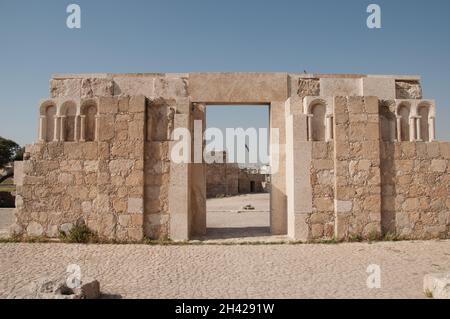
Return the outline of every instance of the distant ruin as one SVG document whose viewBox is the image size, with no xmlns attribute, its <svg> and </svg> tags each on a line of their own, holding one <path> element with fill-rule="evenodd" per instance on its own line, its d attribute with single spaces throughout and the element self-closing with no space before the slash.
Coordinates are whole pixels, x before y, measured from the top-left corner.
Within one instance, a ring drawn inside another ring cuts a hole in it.
<svg viewBox="0 0 450 319">
<path fill-rule="evenodd" d="M 261 193 L 270 192 L 270 176 L 268 172 L 264 172 L 260 169 L 255 169 L 240 167 L 238 163 L 229 163 L 226 151 L 220 151 L 220 156 L 224 159 L 219 163 L 214 162 L 210 163 L 207 159 L 206 170 L 206 192 L 207 198 L 211 198 L 231 196 L 235 196 L 240 194 Z"/>
<path fill-rule="evenodd" d="M 145 237 L 184 240 L 206 232 L 206 163 L 173 163 L 169 155 L 174 142 L 171 132 L 179 126 L 192 130 L 194 120 L 204 120 L 207 105 L 259 104 L 270 105 L 270 127 L 279 129 L 279 152 L 271 152 L 271 160 L 279 162 L 279 170 L 271 176 L 271 234 L 287 234 L 291 239 L 304 240 L 324 238 L 348 239 L 353 237 L 392 234 L 414 239 L 450 238 L 450 176 L 449 171 L 450 143 L 435 141 L 435 101 L 422 98 L 420 77 L 414 76 L 287 74 L 283 73 L 193 73 L 189 74 L 95 74 L 54 76 L 50 83 L 50 97 L 39 105 L 39 131 L 37 143 L 27 146 L 26 161 L 15 163 L 16 199 L 16 223 L 10 228 L 13 234 L 56 237 L 60 231 L 68 229 L 81 219 L 102 237 L 127 241 L 140 240 Z"/>
</svg>

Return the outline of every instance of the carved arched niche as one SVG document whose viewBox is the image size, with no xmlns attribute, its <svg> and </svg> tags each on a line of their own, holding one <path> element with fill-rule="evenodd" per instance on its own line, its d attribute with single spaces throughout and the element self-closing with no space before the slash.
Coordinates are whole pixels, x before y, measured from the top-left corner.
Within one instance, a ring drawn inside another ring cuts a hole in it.
<svg viewBox="0 0 450 319">
<path fill-rule="evenodd" d="M 397 113 L 398 119 L 397 123 L 399 124 L 397 126 L 399 141 L 410 141 L 414 139 L 411 136 L 410 120 L 411 112 L 411 106 L 409 103 L 403 102 L 398 106 Z"/>
<path fill-rule="evenodd" d="M 96 101 L 92 99 L 83 102 L 80 111 L 80 141 L 95 141 L 97 138 L 97 128 L 98 106 Z"/>
<path fill-rule="evenodd" d="M 53 100 L 49 100 L 42 103 L 41 102 L 40 109 L 39 136 L 39 142 L 50 142 L 55 140 L 56 136 L 56 126 L 55 126 L 57 110 L 56 104 Z"/>
</svg>

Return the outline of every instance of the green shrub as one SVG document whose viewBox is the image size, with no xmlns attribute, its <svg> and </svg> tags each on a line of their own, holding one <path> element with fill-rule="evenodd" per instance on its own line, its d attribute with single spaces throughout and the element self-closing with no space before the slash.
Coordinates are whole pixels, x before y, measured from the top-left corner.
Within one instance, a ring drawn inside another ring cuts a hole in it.
<svg viewBox="0 0 450 319">
<path fill-rule="evenodd" d="M 93 232 L 83 223 L 84 224 L 76 224 L 68 233 L 60 232 L 60 239 L 65 242 L 72 243 L 95 243 L 99 242 L 99 240 L 97 234 Z"/>
</svg>

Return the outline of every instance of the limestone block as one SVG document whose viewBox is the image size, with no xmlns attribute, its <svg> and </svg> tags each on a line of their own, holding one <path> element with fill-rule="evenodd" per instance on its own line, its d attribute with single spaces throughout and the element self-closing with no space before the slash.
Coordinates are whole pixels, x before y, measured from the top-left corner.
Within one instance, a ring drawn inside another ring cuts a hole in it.
<svg viewBox="0 0 450 319">
<path fill-rule="evenodd" d="M 432 172 L 443 173 L 447 170 L 447 166 L 448 162 L 447 160 L 432 160 L 431 163 L 430 169 Z"/>
<path fill-rule="evenodd" d="M 299 78 L 298 80 L 298 84 L 297 95 L 300 96 L 319 96 L 320 94 L 320 83 L 319 79 L 305 79 Z"/>
<path fill-rule="evenodd" d="M 311 227 L 311 237 L 315 239 L 317 239 L 323 237 L 324 231 L 324 225 L 322 224 L 313 224 Z"/>
<path fill-rule="evenodd" d="M 82 209 L 82 212 L 85 214 L 90 214 L 92 211 L 92 203 L 89 201 L 84 201 L 84 203 L 83 201 L 81 205 Z"/>
<path fill-rule="evenodd" d="M 40 224 L 34 221 L 33 221 L 29 223 L 26 229 L 27 235 L 33 237 L 38 237 L 43 235 L 44 231 L 43 226 Z"/>
<path fill-rule="evenodd" d="M 79 160 L 83 159 L 83 145 L 80 143 L 64 143 L 63 148 L 63 153 L 65 158 L 75 160 Z"/>
<path fill-rule="evenodd" d="M 188 91 L 187 86 L 188 88 L 187 78 L 166 76 L 166 77 L 155 78 L 155 94 L 162 97 L 167 98 L 188 97 Z"/>
<path fill-rule="evenodd" d="M 377 115 L 379 114 L 379 100 L 377 96 L 365 96 L 364 99 L 365 106 L 365 110 L 368 114 Z M 378 119 L 378 116 L 374 117 L 372 117 L 373 120 Z M 379 120 L 376 120 L 375 123 L 378 123 Z"/>
<path fill-rule="evenodd" d="M 118 113 L 118 99 L 114 97 L 105 96 L 101 96 L 100 98 L 99 96 L 99 106 L 98 113 L 101 114 L 114 114 Z"/>
<path fill-rule="evenodd" d="M 62 157 L 63 155 L 65 156 L 69 155 L 65 152 L 65 146 L 69 144 L 72 144 L 77 145 L 77 143 L 65 143 L 53 142 L 51 143 L 47 143 L 47 151 L 44 155 L 44 159 L 57 159 Z M 78 154 L 73 154 L 72 160 L 73 159 L 77 159 L 74 157 Z"/>
<path fill-rule="evenodd" d="M 99 213 L 110 213 L 110 199 L 108 195 L 100 194 L 98 194 L 96 198 L 95 198 L 93 202 L 93 206 L 94 212 Z"/>
<path fill-rule="evenodd" d="M 267 103 L 273 101 L 285 101 L 288 96 L 287 74 L 283 73 L 193 73 L 189 75 L 189 91 L 192 102 L 225 103 Z"/>
<path fill-rule="evenodd" d="M 427 148 L 428 158 L 436 158 L 440 156 L 440 143 L 436 142 L 429 142 L 431 143 L 426 143 Z M 409 143 L 412 144 L 417 144 L 415 143 Z"/>
<path fill-rule="evenodd" d="M 450 299 L 450 273 L 441 273 L 437 274 L 431 274 L 425 275 L 424 279 L 423 288 L 425 294 L 431 293 L 433 299 Z"/>
<path fill-rule="evenodd" d="M 335 209 L 337 213 L 344 213 L 351 212 L 353 208 L 353 202 L 351 201 L 349 201 L 335 200 Z"/>
<path fill-rule="evenodd" d="M 14 185 L 18 186 L 22 186 L 23 184 L 24 177 L 23 166 L 24 161 L 15 161 L 14 164 Z"/>
<path fill-rule="evenodd" d="M 85 161 L 84 164 L 84 169 L 86 173 L 92 173 L 97 171 L 98 169 L 98 161 L 94 160 L 89 160 L 91 161 Z"/>
<path fill-rule="evenodd" d="M 118 159 L 116 160 L 111 160 L 109 163 L 109 168 L 111 175 L 112 176 L 116 176 L 115 175 L 124 177 L 130 173 L 132 166 L 133 168 L 134 161 L 132 160 L 122 159 Z"/>
<path fill-rule="evenodd" d="M 398 80 L 400 81 L 396 81 L 395 85 L 396 91 L 396 98 L 399 99 L 422 99 L 422 89 L 420 83 L 417 81 L 402 81 Z"/>
<path fill-rule="evenodd" d="M 396 93 L 395 78 L 387 78 L 379 77 L 381 78 L 371 77 L 367 77 L 362 79 L 363 93 L 364 96 L 375 96 L 381 99 L 386 99 L 384 100 L 392 99 L 396 99 Z"/>
<path fill-rule="evenodd" d="M 131 122 L 130 122 L 128 126 L 128 132 L 129 140 L 133 141 L 135 140 L 139 141 L 143 141 L 144 139 L 144 124 L 145 126 L 144 120 L 135 120 Z"/>
<path fill-rule="evenodd" d="M 133 214 L 137 214 L 135 213 L 142 214 L 143 212 L 143 199 L 141 198 L 128 198 L 128 205 L 127 212 Z"/>
<path fill-rule="evenodd" d="M 362 78 L 320 78 L 320 86 L 321 96 L 363 96 L 362 87 Z"/>
<path fill-rule="evenodd" d="M 315 159 L 326 159 L 328 156 L 328 144 L 330 143 L 322 142 L 312 142 L 312 158 Z"/>
<path fill-rule="evenodd" d="M 439 143 L 441 156 L 445 159 L 450 159 L 450 143 L 448 142 L 441 142 Z"/>
<path fill-rule="evenodd" d="M 115 123 L 114 116 L 110 114 L 105 114 L 100 116 L 99 123 L 98 131 L 99 137 L 99 141 L 106 141 L 110 140 L 114 138 L 115 128 Z"/>
<path fill-rule="evenodd" d="M 114 95 L 127 96 L 131 96 L 140 95 L 150 97 L 148 98 L 155 96 L 155 80 L 156 76 L 140 76 L 130 77 L 118 76 L 114 76 Z"/>
<path fill-rule="evenodd" d="M 85 78 L 81 80 L 81 96 L 85 98 L 87 97 L 89 98 L 99 96 L 97 97 L 101 97 L 112 96 L 114 93 L 114 83 L 112 79 L 106 78 Z"/>
<path fill-rule="evenodd" d="M 137 227 L 139 228 L 132 228 L 128 229 L 128 238 L 133 241 L 138 241 L 142 240 L 144 235 L 143 232 L 143 228 L 141 227 Z"/>
<path fill-rule="evenodd" d="M 58 80 L 52 79 L 50 82 L 50 95 L 52 98 L 61 97 L 81 97 L 81 79 L 66 79 Z"/>
<path fill-rule="evenodd" d="M 129 112 L 134 113 L 144 113 L 145 111 L 146 101 L 146 97 L 143 95 L 138 95 L 134 96 L 131 96 L 129 102 Z"/>
<path fill-rule="evenodd" d="M 334 207 L 334 204 L 333 199 L 329 198 L 315 198 L 314 200 L 314 204 L 315 208 L 319 211 L 333 211 Z"/>
</svg>

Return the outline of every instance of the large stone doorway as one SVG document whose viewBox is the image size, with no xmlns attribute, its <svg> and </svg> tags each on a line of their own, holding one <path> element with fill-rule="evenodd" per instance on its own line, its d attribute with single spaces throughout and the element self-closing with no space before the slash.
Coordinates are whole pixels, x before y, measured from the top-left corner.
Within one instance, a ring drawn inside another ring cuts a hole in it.
<svg viewBox="0 0 450 319">
<path fill-rule="evenodd" d="M 271 74 L 270 76 L 249 74 L 228 74 L 224 77 L 220 74 L 190 74 L 190 94 L 192 106 L 191 128 L 194 132 L 198 129 L 201 133 L 206 127 L 195 127 L 195 120 L 201 120 L 206 121 L 206 109 L 215 105 L 268 105 L 270 138 L 269 147 L 271 169 L 276 168 L 271 175 L 270 204 L 270 235 L 287 235 L 287 205 L 285 167 L 285 103 L 288 96 L 286 78 L 282 75 Z M 204 163 L 200 164 L 193 163 L 190 174 L 190 207 L 188 220 L 190 237 L 204 236 L 207 232 L 206 207 L 206 168 Z M 194 156 L 196 152 L 194 148 Z"/>
<path fill-rule="evenodd" d="M 206 233 L 203 239 L 231 239 L 270 236 L 270 200 L 269 105 L 206 105 L 206 131 L 204 135 L 204 156 L 206 171 Z"/>
</svg>

